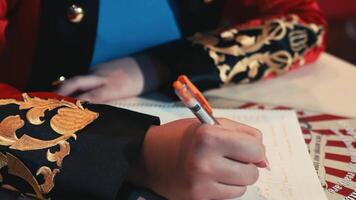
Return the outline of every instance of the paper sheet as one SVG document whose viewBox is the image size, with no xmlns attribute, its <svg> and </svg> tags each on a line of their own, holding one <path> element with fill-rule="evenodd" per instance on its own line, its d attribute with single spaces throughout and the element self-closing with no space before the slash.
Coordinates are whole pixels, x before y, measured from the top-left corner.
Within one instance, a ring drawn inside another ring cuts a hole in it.
<svg viewBox="0 0 356 200">
<path fill-rule="evenodd" d="M 298 123 L 296 115 L 294 111 L 272 111 L 250 110 L 222 109 L 216 109 L 213 114 L 217 117 L 223 117 L 244 123 L 257 128 L 264 134 L 264 143 L 266 147 L 267 155 L 271 165 L 271 172 L 264 169 L 260 169 L 260 176 L 258 181 L 253 185 L 248 187 L 246 194 L 237 200 L 322 200 L 327 199 L 313 166 Z M 134 106 L 128 108 L 141 112 L 159 116 L 163 124 L 181 118 L 190 117 L 194 117 L 192 113 L 186 108 L 158 107 L 138 107 Z"/>
</svg>

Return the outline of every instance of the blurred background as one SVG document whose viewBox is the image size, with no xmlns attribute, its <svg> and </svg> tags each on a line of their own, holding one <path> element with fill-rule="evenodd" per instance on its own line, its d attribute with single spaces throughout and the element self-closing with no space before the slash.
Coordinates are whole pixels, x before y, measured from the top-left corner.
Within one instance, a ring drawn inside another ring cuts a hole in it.
<svg viewBox="0 0 356 200">
<path fill-rule="evenodd" d="M 328 52 L 347 61 L 356 65 L 356 0 L 319 0 L 319 1 L 329 25 L 328 40 L 328 45 L 327 52 Z"/>
</svg>

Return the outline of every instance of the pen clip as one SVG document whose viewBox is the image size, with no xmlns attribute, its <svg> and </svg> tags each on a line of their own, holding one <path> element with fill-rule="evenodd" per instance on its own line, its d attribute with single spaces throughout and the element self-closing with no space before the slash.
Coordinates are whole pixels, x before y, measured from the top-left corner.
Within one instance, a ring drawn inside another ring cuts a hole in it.
<svg viewBox="0 0 356 200">
<path fill-rule="evenodd" d="M 212 114 L 212 109 L 210 105 L 207 100 L 202 94 L 196 87 L 188 78 L 188 77 L 184 75 L 180 75 L 178 78 L 178 81 L 185 85 L 186 85 L 187 88 L 199 102 L 209 114 Z"/>
</svg>

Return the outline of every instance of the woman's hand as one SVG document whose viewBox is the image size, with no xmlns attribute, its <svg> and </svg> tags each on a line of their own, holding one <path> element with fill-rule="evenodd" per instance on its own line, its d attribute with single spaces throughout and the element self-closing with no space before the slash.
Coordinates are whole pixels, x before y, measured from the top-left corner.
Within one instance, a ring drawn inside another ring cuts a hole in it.
<svg viewBox="0 0 356 200">
<path fill-rule="evenodd" d="M 141 162 L 141 166 L 133 171 L 131 179 L 134 182 L 143 184 L 159 194 L 171 200 L 193 200 L 228 199 L 238 197 L 244 194 L 247 186 L 255 183 L 259 175 L 257 167 L 266 167 L 266 159 L 264 146 L 262 142 L 262 135 L 257 129 L 226 119 L 219 119 L 220 125 L 210 126 L 212 125 L 201 124 L 197 119 L 183 119 L 160 126 L 151 127 L 148 132 L 145 138 Z"/>
<path fill-rule="evenodd" d="M 142 93 L 144 88 L 144 79 L 143 74 L 134 58 L 128 57 L 125 58 L 105 63 L 98 66 L 92 74 L 74 77 L 63 82 L 57 92 L 61 95 L 68 96 L 73 96 L 81 100 L 89 101 L 95 103 L 101 103 L 113 100 L 136 96 Z"/>
</svg>

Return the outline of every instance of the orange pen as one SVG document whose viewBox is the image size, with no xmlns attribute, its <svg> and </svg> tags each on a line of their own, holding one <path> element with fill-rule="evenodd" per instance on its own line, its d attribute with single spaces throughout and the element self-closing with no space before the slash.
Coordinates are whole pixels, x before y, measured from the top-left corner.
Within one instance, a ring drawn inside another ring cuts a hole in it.
<svg viewBox="0 0 356 200">
<path fill-rule="evenodd" d="M 181 99 L 185 106 L 187 106 L 202 123 L 210 124 L 211 125 L 218 124 L 218 121 L 213 117 L 212 113 L 212 109 L 205 97 L 202 94 L 190 80 L 184 75 L 182 75 L 178 77 L 178 79 L 173 84 L 176 93 L 180 99 Z"/>
</svg>

